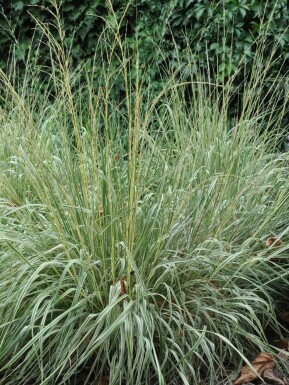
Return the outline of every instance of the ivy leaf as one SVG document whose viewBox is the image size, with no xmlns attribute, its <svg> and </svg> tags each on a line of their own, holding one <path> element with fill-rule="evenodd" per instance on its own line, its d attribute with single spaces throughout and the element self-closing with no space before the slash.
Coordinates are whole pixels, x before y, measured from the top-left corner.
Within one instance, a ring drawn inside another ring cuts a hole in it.
<svg viewBox="0 0 289 385">
<path fill-rule="evenodd" d="M 239 9 L 242 16 L 245 17 L 246 15 L 246 9 L 242 8 Z"/>
<path fill-rule="evenodd" d="M 199 6 L 196 12 L 196 16 L 197 20 L 199 20 L 203 14 L 206 8 L 203 6 Z"/>
<path fill-rule="evenodd" d="M 18 11 L 21 11 L 24 7 L 24 3 L 22 1 L 18 1 L 13 4 L 13 8 Z"/>
</svg>

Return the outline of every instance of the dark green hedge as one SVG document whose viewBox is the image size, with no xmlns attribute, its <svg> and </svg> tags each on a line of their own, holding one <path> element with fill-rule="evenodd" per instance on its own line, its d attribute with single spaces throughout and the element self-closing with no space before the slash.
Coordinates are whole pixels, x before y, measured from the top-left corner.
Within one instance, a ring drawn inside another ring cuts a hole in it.
<svg viewBox="0 0 289 385">
<path fill-rule="evenodd" d="M 49 0 L 30 0 L 28 1 L 5 1 L 0 8 L 1 12 L 1 21 L 0 50 L 1 68 L 5 67 L 7 63 L 7 54 L 14 44 L 16 48 L 16 59 L 21 65 L 21 62 L 25 63 L 25 58 L 30 46 L 32 38 L 35 32 L 35 18 L 48 23 L 54 16 L 47 10 L 56 11 Z M 76 0 L 66 0 L 62 2 L 61 11 L 61 15 L 66 37 L 66 43 L 69 48 L 73 38 L 73 45 L 72 54 L 74 59 L 78 61 L 88 57 L 93 53 L 96 40 L 103 27 L 103 22 L 98 16 L 106 16 L 107 12 L 107 8 L 102 0 L 88 0 L 80 2 Z M 43 56 L 47 55 L 47 47 L 42 45 Z M 37 32 L 35 36 L 40 36 Z"/>
<path fill-rule="evenodd" d="M 289 14 L 286 0 L 224 0 L 220 1 L 204 0 L 133 0 L 128 7 L 121 29 L 122 35 L 132 49 L 135 45 L 137 32 L 140 61 L 147 68 L 144 76 L 157 82 L 159 74 L 157 67 L 162 66 L 172 71 L 182 70 L 192 59 L 207 66 L 208 61 L 219 78 L 227 77 L 234 72 L 244 54 L 247 59 L 247 70 L 252 65 L 255 52 L 254 40 L 259 36 L 267 36 L 266 52 L 269 56 L 273 45 L 278 47 L 275 57 L 280 56 L 272 70 L 272 76 L 277 73 L 282 62 L 288 62 L 289 54 Z M 1 7 L 0 24 L 0 66 L 5 69 L 10 50 L 13 44 L 16 48 L 16 59 L 20 67 L 25 67 L 25 58 L 30 46 L 31 39 L 35 31 L 35 22 L 32 16 L 48 23 L 52 16 L 44 7 L 54 10 L 50 0 L 26 0 L 22 1 L 4 1 Z M 107 3 L 103 0 L 63 0 L 60 11 L 65 32 L 65 41 L 68 47 L 73 42 L 71 53 L 75 65 L 81 60 L 90 58 L 95 52 L 97 39 L 104 27 L 106 21 L 111 17 Z M 112 0 L 113 9 L 120 15 L 128 4 L 128 0 Z M 48 47 L 43 43 L 40 54 L 44 61 L 48 55 Z M 193 58 L 188 55 L 188 45 L 193 53 Z M 162 54 L 156 53 L 157 46 L 162 48 Z"/>
</svg>

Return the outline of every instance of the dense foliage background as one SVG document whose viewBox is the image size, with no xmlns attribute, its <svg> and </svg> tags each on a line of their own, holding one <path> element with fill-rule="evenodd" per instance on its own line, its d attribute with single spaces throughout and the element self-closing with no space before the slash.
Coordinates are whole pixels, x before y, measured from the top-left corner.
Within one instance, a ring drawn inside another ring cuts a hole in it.
<svg viewBox="0 0 289 385">
<path fill-rule="evenodd" d="M 76 65 L 81 60 L 90 58 L 95 52 L 97 39 L 106 23 L 114 23 L 113 18 L 109 16 L 111 6 L 117 13 L 125 15 L 121 22 L 123 37 L 133 46 L 137 43 L 135 38 L 137 32 L 140 61 L 143 65 L 148 65 L 156 61 L 160 64 L 169 64 L 170 70 L 176 70 L 192 61 L 185 50 L 189 46 L 198 62 L 209 63 L 219 76 L 228 76 L 235 71 L 243 55 L 247 57 L 249 65 L 254 61 L 254 41 L 260 35 L 267 36 L 267 51 L 269 56 L 272 44 L 277 45 L 279 49 L 277 53 L 280 57 L 275 66 L 275 72 L 279 69 L 278 64 L 289 58 L 289 34 L 288 29 L 289 15 L 286 0 L 263 1 L 259 0 L 224 0 L 220 1 L 202 0 L 173 0 L 165 2 L 161 0 L 141 0 L 125 1 L 113 0 L 110 4 L 101 0 L 85 0 L 80 3 L 76 0 L 62 0 L 60 8 L 65 34 L 65 44 L 71 48 L 71 53 Z M 1 7 L 0 64 L 2 69 L 6 67 L 8 53 L 14 45 L 18 63 L 24 65 L 35 29 L 35 18 L 45 22 L 52 20 L 49 10 L 55 11 L 50 0 L 28 0 L 26 1 L 4 1 Z M 156 67 L 150 66 L 145 76 L 156 78 Z M 48 48 L 44 43 L 40 48 L 43 59 L 48 53 Z M 166 55 L 158 55 L 156 47 L 161 47 Z"/>
<path fill-rule="evenodd" d="M 157 93 L 162 89 L 164 80 L 168 74 L 181 74 L 183 79 L 189 78 L 190 74 L 203 68 L 205 79 L 222 82 L 233 76 L 232 85 L 238 88 L 237 96 L 231 101 L 230 115 L 238 118 L 243 98 L 242 81 L 250 76 L 257 55 L 256 46 L 260 46 L 260 39 L 264 39 L 263 62 L 268 58 L 272 64 L 269 76 L 263 90 L 256 90 L 264 95 L 264 110 L 268 110 L 266 95 L 275 78 L 283 75 L 284 81 L 279 82 L 280 92 L 285 95 L 288 90 L 286 74 L 289 55 L 289 14 L 286 0 L 224 0 L 220 1 L 202 0 L 173 0 L 165 2 L 161 0 L 104 1 L 98 0 L 85 0 L 80 3 L 76 0 L 53 1 L 49 0 L 28 0 L 26 1 L 4 1 L 1 7 L 0 20 L 1 29 L 0 40 L 0 67 L 7 71 L 8 63 L 18 64 L 7 72 L 15 74 L 15 68 L 20 69 L 20 77 L 26 68 L 27 57 L 33 58 L 34 53 L 38 53 L 37 63 L 50 65 L 50 51 L 36 21 L 44 23 L 57 38 L 57 26 L 53 25 L 57 6 L 62 22 L 62 28 L 65 33 L 62 37 L 62 42 L 69 52 L 72 68 L 91 60 L 94 55 L 102 55 L 103 63 L 110 61 L 109 66 L 119 67 L 119 51 L 109 58 L 103 53 L 107 48 L 100 47 L 100 36 L 103 31 L 114 27 L 120 31 L 127 50 L 127 57 L 132 57 L 137 50 L 140 64 L 138 71 L 144 83 L 150 85 L 150 93 Z M 122 99 L 125 94 L 123 79 L 115 77 L 116 97 Z M 130 76 L 133 80 L 136 71 L 132 64 Z M 288 125 L 288 118 L 284 116 L 283 128 Z M 99 75 L 96 70 L 94 81 L 98 82 Z M 115 49 L 119 50 L 118 42 Z"/>
</svg>

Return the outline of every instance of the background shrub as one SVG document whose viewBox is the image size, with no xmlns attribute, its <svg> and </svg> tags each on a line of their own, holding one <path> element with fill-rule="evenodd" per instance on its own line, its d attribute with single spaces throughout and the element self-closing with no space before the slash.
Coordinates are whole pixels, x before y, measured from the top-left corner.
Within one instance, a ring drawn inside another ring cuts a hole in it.
<svg viewBox="0 0 289 385">
<path fill-rule="evenodd" d="M 65 35 L 65 45 L 71 48 L 71 55 L 76 65 L 82 60 L 90 58 L 95 54 L 97 38 L 107 23 L 113 23 L 113 18 L 110 13 L 112 7 L 117 14 L 125 14 L 121 21 L 122 35 L 133 47 L 136 43 L 136 33 L 138 38 L 138 46 L 141 63 L 150 64 L 156 61 L 161 64 L 169 63 L 170 69 L 175 70 L 188 64 L 191 59 L 187 53 L 186 46 L 194 53 L 194 59 L 206 67 L 208 62 L 220 78 L 230 76 L 236 69 L 242 57 L 246 55 L 247 65 L 251 66 L 256 53 L 254 42 L 260 36 L 266 36 L 267 54 L 269 55 L 273 45 L 277 46 L 276 55 L 277 60 L 271 75 L 278 73 L 280 63 L 289 59 L 289 34 L 288 29 L 289 15 L 286 1 L 282 0 L 261 1 L 257 0 L 227 0 L 219 1 L 203 0 L 176 0 L 168 2 L 157 0 L 114 1 L 110 2 L 83 0 L 80 5 L 77 0 L 63 0 L 60 9 Z M 24 1 L 4 2 L 1 8 L 0 64 L 3 69 L 7 64 L 7 54 L 14 46 L 17 62 L 23 66 L 35 31 L 35 18 L 47 23 L 52 18 L 49 10 L 54 12 L 53 3 L 49 0 L 30 0 Z M 145 76 L 154 79 L 159 76 L 156 66 L 150 66 Z M 50 51 L 44 43 L 41 47 L 41 55 L 44 59 Z M 156 54 L 156 47 L 162 47 L 162 54 Z"/>
<path fill-rule="evenodd" d="M 289 33 L 288 29 L 289 15 L 286 1 L 234 0 L 213 1 L 209 0 L 176 0 L 165 3 L 161 0 L 107 1 L 108 2 L 83 0 L 80 5 L 77 0 L 63 0 L 59 8 L 55 10 L 56 0 L 28 0 L 2 3 L 0 18 L 2 32 L 0 36 L 0 66 L 7 71 L 7 57 L 12 56 L 18 70 L 23 76 L 28 56 L 32 59 L 36 52 L 44 64 L 50 65 L 50 53 L 46 40 L 40 32 L 36 20 L 49 25 L 53 34 L 53 20 L 58 12 L 61 19 L 64 36 L 58 37 L 69 52 L 72 68 L 89 60 L 106 50 L 99 47 L 101 41 L 100 36 L 105 29 L 119 29 L 121 37 L 130 51 L 127 56 L 132 55 L 137 46 L 140 66 L 137 73 L 141 74 L 143 83 L 150 84 L 150 92 L 158 92 L 162 89 L 164 78 L 169 78 L 172 73 L 181 73 L 184 79 L 198 69 L 202 68 L 208 79 L 212 77 L 220 83 L 234 76 L 232 84 L 237 89 L 236 96 L 231 99 L 230 115 L 239 117 L 244 92 L 242 88 L 243 80 L 250 77 L 257 54 L 256 47 L 260 38 L 264 41 L 263 60 L 268 57 L 271 63 L 270 75 L 264 84 L 262 90 L 254 90 L 264 95 L 264 109 L 267 109 L 268 91 L 277 76 L 283 76 L 283 80 L 279 83 L 280 91 L 285 95 L 288 90 L 286 76 L 289 53 Z M 102 56 L 103 62 L 117 70 L 121 53 L 117 52 L 113 57 Z M 123 99 L 125 93 L 123 81 L 116 77 L 115 81 L 116 97 Z M 130 71 L 133 81 L 137 71 L 132 67 Z M 287 125 L 288 119 L 286 114 L 282 123 L 283 128 Z M 98 82 L 99 74 L 96 70 L 94 82 Z M 115 36 L 111 36 L 111 44 L 115 43 Z M 239 66 L 240 62 L 245 63 L 242 71 Z"/>
</svg>

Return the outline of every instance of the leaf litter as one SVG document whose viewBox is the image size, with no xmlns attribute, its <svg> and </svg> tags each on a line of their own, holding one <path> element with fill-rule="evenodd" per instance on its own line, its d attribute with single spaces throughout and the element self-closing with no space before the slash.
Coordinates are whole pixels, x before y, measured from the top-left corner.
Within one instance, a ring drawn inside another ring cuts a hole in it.
<svg viewBox="0 0 289 385">
<path fill-rule="evenodd" d="M 240 377 L 232 384 L 235 385 L 241 385 L 255 380 L 258 378 L 262 377 L 263 374 L 265 370 L 272 369 L 275 367 L 275 361 L 273 355 L 265 352 L 262 352 L 252 361 L 251 366 L 247 365 L 243 367 L 242 368 Z"/>
<path fill-rule="evenodd" d="M 289 369 L 289 355 L 282 351 L 277 355 L 273 355 L 269 353 L 263 352 L 261 353 L 252 361 L 250 366 L 248 365 L 242 367 L 240 377 L 232 383 L 235 385 L 239 385 L 248 384 L 260 378 L 263 384 L 264 383 L 279 385 L 289 385 L 289 381 L 287 377 L 281 372 L 277 369 L 275 369 L 276 363 L 278 359 L 284 363 Z M 284 350 L 288 350 L 288 344 L 283 343 L 284 347 Z"/>
</svg>

